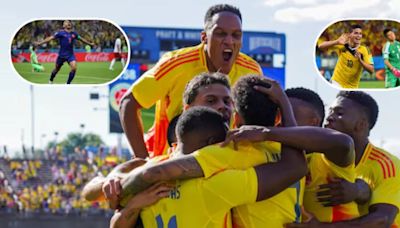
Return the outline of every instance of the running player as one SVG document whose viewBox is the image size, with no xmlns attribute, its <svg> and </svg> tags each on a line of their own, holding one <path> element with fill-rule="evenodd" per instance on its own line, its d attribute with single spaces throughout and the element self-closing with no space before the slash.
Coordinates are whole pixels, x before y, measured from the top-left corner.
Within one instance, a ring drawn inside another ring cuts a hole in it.
<svg viewBox="0 0 400 228">
<path fill-rule="evenodd" d="M 396 36 L 394 32 L 389 28 L 388 28 L 383 31 L 384 36 L 387 40 L 387 41 L 384 46 L 382 51 L 385 65 L 386 76 L 385 79 L 385 87 L 387 88 L 391 88 L 396 87 L 400 85 L 400 42 L 396 40 Z"/>
<path fill-rule="evenodd" d="M 364 69 L 372 74 L 374 72 L 373 59 L 371 54 L 367 47 L 361 45 L 362 31 L 362 27 L 359 25 L 353 25 L 350 30 L 350 33 L 346 34 L 342 34 L 338 39 L 331 41 L 326 41 L 321 43 L 318 47 L 321 50 L 329 48 L 333 48 L 337 53 L 339 57 L 335 67 L 333 75 L 331 79 L 331 83 L 339 87 L 344 88 L 358 88 L 362 72 Z"/>
<path fill-rule="evenodd" d="M 113 58 L 110 64 L 109 69 L 110 70 L 114 70 L 113 67 L 116 61 L 117 60 L 121 61 L 122 67 L 122 69 L 125 65 L 125 60 L 122 56 L 122 43 L 121 38 L 123 38 L 123 36 L 121 33 L 116 39 L 114 43 Z"/>
<path fill-rule="evenodd" d="M 329 190 L 323 190 L 319 196 L 324 197 L 325 202 L 333 202 L 350 194 L 353 195 L 349 200 L 359 202 L 359 208 L 361 217 L 355 219 L 329 224 L 321 223 L 314 218 L 309 221 L 305 224 L 291 224 L 290 227 L 317 227 L 320 225 L 339 227 L 399 227 L 400 221 L 399 211 L 400 205 L 400 177 L 398 173 L 400 166 L 400 162 L 398 158 L 383 150 L 371 144 L 368 138 L 370 131 L 374 126 L 376 122 L 379 110 L 377 103 L 371 96 L 364 92 L 358 91 L 340 91 L 330 109 L 329 114 L 326 120 L 326 127 L 334 129 L 347 134 L 353 138 L 355 145 L 355 166 L 356 177 L 364 180 L 369 186 L 371 193 L 366 192 L 359 194 L 353 190 L 358 188 L 350 183 L 344 182 L 327 184 L 324 188 Z"/>
<path fill-rule="evenodd" d="M 70 66 L 71 70 L 66 84 L 70 84 L 74 78 L 77 68 L 76 59 L 74 55 L 73 46 L 76 40 L 80 40 L 85 43 L 89 45 L 94 46 L 95 44 L 86 40 L 83 37 L 79 36 L 77 32 L 73 31 L 72 26 L 72 22 L 69 20 L 65 20 L 63 23 L 63 30 L 59 31 L 39 42 L 35 42 L 35 45 L 38 46 L 51 41 L 51 40 L 58 39 L 60 48 L 56 62 L 55 67 L 52 72 L 49 80 L 49 84 L 53 84 L 54 79 L 64 63 L 64 62 L 68 62 Z"/>
<path fill-rule="evenodd" d="M 262 71 L 258 63 L 240 52 L 242 41 L 242 18 L 239 9 L 230 5 L 223 4 L 210 7 L 206 14 L 204 22 L 204 30 L 201 34 L 201 44 L 197 46 L 185 48 L 170 52 L 165 54 L 153 68 L 148 71 L 143 75 L 133 84 L 131 89 L 121 101 L 120 112 L 120 120 L 130 145 L 136 157 L 147 157 L 150 150 L 152 157 L 165 153 L 167 149 L 167 145 L 166 136 L 168 124 L 171 119 L 181 112 L 182 105 L 181 100 L 185 85 L 195 76 L 203 72 L 220 72 L 229 75 L 230 83 L 235 83 L 239 77 L 249 73 L 261 75 Z M 146 139 L 146 143 L 143 137 L 142 122 L 139 110 L 142 108 L 149 108 L 154 104 L 156 104 L 156 115 L 154 124 L 147 134 Z"/>
</svg>

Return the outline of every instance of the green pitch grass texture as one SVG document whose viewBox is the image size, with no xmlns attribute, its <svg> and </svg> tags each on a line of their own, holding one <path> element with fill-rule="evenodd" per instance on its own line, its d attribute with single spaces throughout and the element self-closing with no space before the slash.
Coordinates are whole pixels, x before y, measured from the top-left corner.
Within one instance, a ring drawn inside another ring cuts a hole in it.
<svg viewBox="0 0 400 228">
<path fill-rule="evenodd" d="M 110 62 L 77 62 L 77 71 L 75 76 L 71 84 L 101 84 L 109 82 L 116 78 L 121 72 L 123 68 L 120 62 L 116 62 L 114 65 L 114 71 L 109 70 Z M 45 72 L 32 72 L 32 68 L 30 63 L 14 63 L 14 66 L 17 72 L 25 79 L 33 83 L 44 84 L 48 84 L 51 73 L 55 66 L 55 63 L 45 63 L 41 64 L 45 67 Z M 66 63 L 64 63 L 54 80 L 54 84 L 66 84 L 69 74 L 70 70 L 70 66 Z"/>
<path fill-rule="evenodd" d="M 152 108 L 146 109 L 142 109 L 142 117 L 144 129 L 144 132 L 147 132 L 148 130 L 153 124 L 155 116 L 155 106 L 150 107 Z"/>
<path fill-rule="evenodd" d="M 360 81 L 359 89 L 360 88 L 373 88 L 380 89 L 385 88 L 385 82 L 383 81 Z"/>
</svg>

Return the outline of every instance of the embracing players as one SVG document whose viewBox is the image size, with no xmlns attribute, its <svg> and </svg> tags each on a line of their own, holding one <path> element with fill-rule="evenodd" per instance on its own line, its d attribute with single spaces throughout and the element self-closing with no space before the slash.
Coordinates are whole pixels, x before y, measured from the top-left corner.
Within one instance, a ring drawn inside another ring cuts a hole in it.
<svg viewBox="0 0 400 228">
<path fill-rule="evenodd" d="M 52 41 L 50 40 L 58 39 L 60 47 L 59 53 L 57 58 L 55 67 L 51 74 L 49 81 L 49 84 L 53 84 L 53 81 L 56 75 L 59 71 L 64 63 L 64 62 L 68 62 L 70 66 L 71 70 L 68 77 L 67 84 L 71 83 L 75 76 L 76 70 L 77 68 L 76 59 L 74 55 L 73 47 L 75 40 L 80 40 L 85 43 L 89 45 L 94 46 L 95 44 L 86 40 L 83 37 L 79 36 L 77 32 L 72 30 L 72 22 L 69 20 L 65 20 L 63 23 L 63 30 L 61 30 L 41 41 L 33 43 L 37 46 L 39 46 L 43 44 Z"/>
</svg>

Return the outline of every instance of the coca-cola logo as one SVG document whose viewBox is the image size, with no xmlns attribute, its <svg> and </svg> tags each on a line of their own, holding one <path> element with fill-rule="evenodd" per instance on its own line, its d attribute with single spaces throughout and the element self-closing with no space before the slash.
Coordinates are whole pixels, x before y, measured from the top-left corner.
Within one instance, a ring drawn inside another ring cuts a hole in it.
<svg viewBox="0 0 400 228">
<path fill-rule="evenodd" d="M 110 61 L 109 54 L 111 53 L 107 53 L 102 52 L 98 53 L 87 53 L 85 57 L 85 61 L 88 62 L 99 62 Z"/>
<path fill-rule="evenodd" d="M 56 53 L 41 53 L 36 57 L 38 57 L 38 61 L 41 62 L 55 62 L 58 56 L 58 54 Z"/>
</svg>

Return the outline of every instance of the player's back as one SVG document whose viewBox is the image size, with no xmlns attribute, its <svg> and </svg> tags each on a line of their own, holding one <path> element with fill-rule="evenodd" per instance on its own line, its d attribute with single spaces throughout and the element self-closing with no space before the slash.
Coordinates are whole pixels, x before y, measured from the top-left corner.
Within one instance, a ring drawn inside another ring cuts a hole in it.
<svg viewBox="0 0 400 228">
<path fill-rule="evenodd" d="M 233 219 L 234 227 L 283 227 L 284 224 L 299 221 L 301 214 L 300 207 L 302 203 L 303 195 L 304 191 L 305 179 L 303 179 L 294 184 L 280 193 L 266 200 L 254 203 L 239 206 L 233 209 Z M 232 143 L 222 149 L 219 145 L 205 147 L 194 154 L 197 160 L 202 167 L 205 175 L 207 177 L 226 169 L 243 169 L 261 164 L 267 162 L 277 162 L 280 158 L 280 143 L 267 142 L 263 143 L 239 143 L 239 151 L 234 151 Z"/>
<path fill-rule="evenodd" d="M 233 207 L 244 203 L 255 202 L 257 195 L 257 176 L 253 168 L 246 170 L 227 170 L 220 173 L 207 179 L 200 178 L 183 181 L 177 181 L 174 190 L 170 192 L 170 196 L 161 200 L 155 204 L 142 210 L 140 215 L 143 221 L 144 227 L 189 227 L 193 228 L 216 227 L 220 228 L 225 227 L 232 227 L 230 209 Z"/>
</svg>

